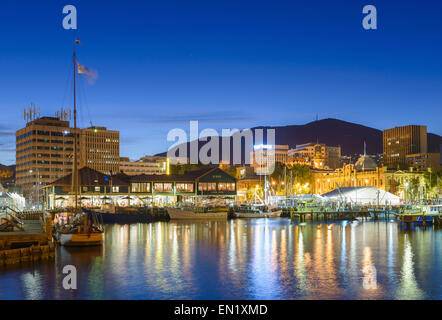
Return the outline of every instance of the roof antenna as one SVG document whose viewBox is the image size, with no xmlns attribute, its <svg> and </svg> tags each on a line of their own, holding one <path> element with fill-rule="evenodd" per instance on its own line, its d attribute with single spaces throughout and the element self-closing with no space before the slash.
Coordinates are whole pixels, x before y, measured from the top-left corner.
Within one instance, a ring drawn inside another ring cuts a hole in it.
<svg viewBox="0 0 442 320">
<path fill-rule="evenodd" d="M 366 143 L 364 140 L 364 158 L 366 155 Z"/>
</svg>

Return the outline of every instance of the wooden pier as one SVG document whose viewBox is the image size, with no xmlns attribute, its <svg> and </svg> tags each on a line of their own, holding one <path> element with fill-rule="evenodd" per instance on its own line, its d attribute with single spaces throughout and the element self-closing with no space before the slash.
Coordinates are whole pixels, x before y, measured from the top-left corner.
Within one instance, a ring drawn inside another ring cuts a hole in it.
<svg viewBox="0 0 442 320">
<path fill-rule="evenodd" d="M 297 211 L 293 208 L 285 209 L 282 216 L 289 216 L 292 221 L 304 222 L 311 221 L 311 222 L 316 221 L 354 220 L 358 218 L 368 219 L 371 218 L 377 220 L 383 218 L 389 219 L 393 214 L 392 212 L 379 210 L 366 210 L 334 211 L 323 211 L 319 212 L 313 211 Z"/>
<path fill-rule="evenodd" d="M 52 240 L 52 218 L 46 219 L 43 212 L 30 211 L 32 212 L 14 212 L 11 217 L 3 218 L 3 221 L 16 218 L 21 222 L 12 228 L 8 228 L 4 231 L 0 232 L 0 265 L 9 264 L 13 264 L 21 262 L 42 260 L 50 258 L 54 256 L 55 249 Z"/>
</svg>

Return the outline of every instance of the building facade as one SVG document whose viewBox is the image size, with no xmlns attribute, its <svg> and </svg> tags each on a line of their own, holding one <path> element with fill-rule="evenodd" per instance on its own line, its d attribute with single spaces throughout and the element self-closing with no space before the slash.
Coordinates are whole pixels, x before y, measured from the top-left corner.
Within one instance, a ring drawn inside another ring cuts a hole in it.
<svg viewBox="0 0 442 320">
<path fill-rule="evenodd" d="M 288 162 L 295 164 L 301 164 L 308 165 L 313 168 L 318 169 L 336 169 L 340 167 L 341 163 L 341 147 L 327 146 L 325 144 L 313 143 L 304 143 L 306 144 L 296 145 L 295 149 L 288 150 Z"/>
<path fill-rule="evenodd" d="M 383 131 L 383 161 L 384 165 L 390 168 L 396 167 L 399 165 L 407 165 L 406 155 L 427 153 L 427 126 L 411 125 L 406 126 L 389 129 Z"/>
<path fill-rule="evenodd" d="M 16 184 L 21 187 L 26 197 L 32 195 L 38 198 L 40 188 L 72 172 L 74 155 L 74 129 L 70 127 L 69 122 L 55 117 L 43 117 L 27 122 L 25 127 L 16 131 Z M 91 127 L 84 129 L 76 129 L 77 139 L 77 160 L 78 168 L 88 166 L 107 174 L 119 172 L 119 131 L 109 131 L 104 127 Z"/>
<path fill-rule="evenodd" d="M 160 175 L 165 174 L 169 174 L 169 162 L 166 157 L 154 156 L 146 156 L 137 161 L 132 161 L 127 157 L 120 157 L 120 172 L 131 176 L 143 174 L 150 175 L 156 174 Z"/>
<path fill-rule="evenodd" d="M 107 130 L 107 127 L 97 127 L 94 126 L 80 130 L 80 168 L 86 166 L 106 174 L 118 173 L 120 171 L 119 167 L 120 155 L 120 142 L 119 131 Z"/>
<path fill-rule="evenodd" d="M 259 175 L 267 175 L 272 173 L 274 166 L 275 162 L 286 163 L 288 159 L 288 145 L 262 145 L 255 145 L 250 155 L 251 165 L 254 169 L 255 173 Z"/>
<path fill-rule="evenodd" d="M 406 160 L 409 167 L 413 167 L 420 171 L 426 170 L 429 168 L 436 168 L 440 166 L 440 153 L 421 153 L 417 154 L 410 154 L 406 156 Z"/>
<path fill-rule="evenodd" d="M 160 205 L 172 204 L 178 202 L 196 202 L 226 199 L 231 202 L 235 200 L 237 188 L 235 178 L 218 168 L 190 171 L 180 175 L 139 175 L 135 176 L 119 175 L 109 176 L 87 167 L 83 167 L 79 172 L 79 197 L 83 207 L 98 207 L 110 202 L 119 206 L 144 206 L 149 204 Z M 44 187 L 44 196 L 46 207 L 50 209 L 65 207 L 74 207 L 74 194 L 71 188 L 72 175 L 70 174 Z"/>
<path fill-rule="evenodd" d="M 24 126 L 26 127 L 16 131 L 16 184 L 22 187 L 24 194 L 28 195 L 32 192 L 38 193 L 39 187 L 47 184 L 71 172 L 73 165 L 74 135 L 73 129 L 69 127 L 69 122 L 50 117 L 43 117 L 29 122 Z"/>
<path fill-rule="evenodd" d="M 376 187 L 396 195 L 405 201 L 407 198 L 407 194 L 411 191 L 407 189 L 410 182 L 414 179 L 419 179 L 420 185 L 424 187 L 424 177 L 422 172 L 411 170 L 403 170 L 389 169 L 385 166 L 381 167 L 377 167 L 373 170 L 361 170 L 355 169 L 355 165 L 348 164 L 339 169 L 333 170 L 316 170 L 312 171 L 313 179 L 313 193 L 318 194 L 322 194 L 344 187 Z"/>
</svg>

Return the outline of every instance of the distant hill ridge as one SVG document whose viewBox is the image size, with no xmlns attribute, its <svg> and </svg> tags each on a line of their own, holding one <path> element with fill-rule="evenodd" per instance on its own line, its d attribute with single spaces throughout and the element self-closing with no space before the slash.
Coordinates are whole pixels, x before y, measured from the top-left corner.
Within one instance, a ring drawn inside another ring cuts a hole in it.
<svg viewBox="0 0 442 320">
<path fill-rule="evenodd" d="M 262 129 L 275 129 L 276 137 L 276 144 L 287 145 L 292 148 L 299 144 L 314 142 L 324 143 L 330 146 L 336 146 L 341 145 L 342 155 L 362 154 L 365 140 L 368 154 L 378 154 L 383 152 L 382 131 L 377 129 L 358 124 L 332 118 L 328 118 L 307 123 L 303 125 L 273 126 L 261 126 L 252 128 L 251 130 Z M 428 133 L 428 152 L 439 152 L 442 141 L 442 137 L 436 134 Z M 200 142 L 199 147 L 205 144 L 207 142 Z M 166 155 L 166 152 L 157 155 Z M 189 143 L 187 143 L 189 153 Z"/>
</svg>

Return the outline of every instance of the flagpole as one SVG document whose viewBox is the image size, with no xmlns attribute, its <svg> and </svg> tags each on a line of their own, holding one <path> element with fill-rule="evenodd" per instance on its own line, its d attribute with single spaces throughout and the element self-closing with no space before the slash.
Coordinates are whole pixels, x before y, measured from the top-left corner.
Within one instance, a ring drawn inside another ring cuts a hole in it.
<svg viewBox="0 0 442 320">
<path fill-rule="evenodd" d="M 74 164 L 73 168 L 74 174 L 74 188 L 75 194 L 74 199 L 75 203 L 74 208 L 75 216 L 78 212 L 78 183 L 77 160 L 77 134 L 76 111 L 76 54 L 75 47 L 78 40 L 77 38 L 74 43 L 73 58 L 73 93 L 74 115 Z"/>
</svg>

